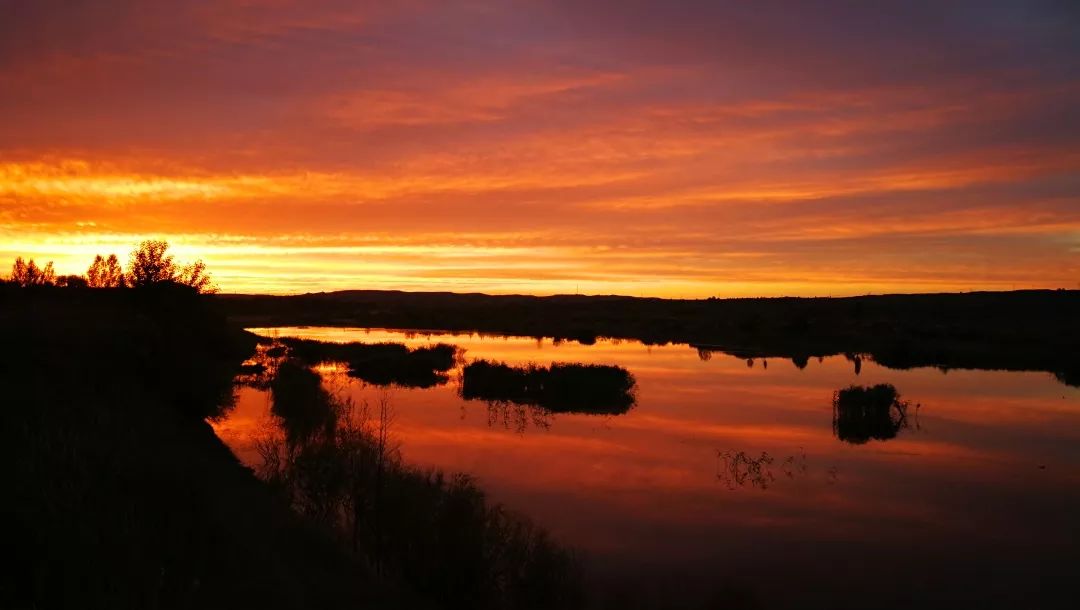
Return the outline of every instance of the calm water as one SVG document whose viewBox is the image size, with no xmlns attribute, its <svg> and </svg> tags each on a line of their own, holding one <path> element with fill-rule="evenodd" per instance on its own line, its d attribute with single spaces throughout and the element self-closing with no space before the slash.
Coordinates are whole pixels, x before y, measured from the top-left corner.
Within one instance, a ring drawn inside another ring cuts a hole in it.
<svg viewBox="0 0 1080 610">
<path fill-rule="evenodd" d="M 514 364 L 564 362 L 614 364 L 627 368 L 638 379 L 637 405 L 623 416 L 551 415 L 534 409 L 502 408 L 460 398 L 456 374 L 445 386 L 420 390 L 369 386 L 331 367 L 322 368 L 327 387 L 370 402 L 389 391 L 396 411 L 394 430 L 405 461 L 473 474 L 492 498 L 533 518 L 562 541 L 586 552 L 590 574 L 604 596 L 647 604 L 717 607 L 749 600 L 764 607 L 880 607 L 964 599 L 963 605 L 1025 607 L 1072 606 L 1067 599 L 1054 600 L 1080 565 L 1080 390 L 1060 384 L 1047 374 L 985 371 L 891 370 L 864 361 L 858 375 L 852 362 L 841 357 L 813 360 L 802 371 L 789 360 L 747 361 L 719 354 L 706 359 L 687 346 L 649 347 L 633 341 L 554 344 L 533 339 L 332 328 L 254 329 L 260 334 L 338 341 L 399 342 L 414 346 L 444 341 L 465 348 L 465 359 L 486 358 Z M 833 430 L 833 393 L 840 388 L 891 383 L 909 404 L 905 426 L 893 439 L 854 444 L 840 440 Z M 272 421 L 267 393 L 244 387 L 235 410 L 214 428 L 245 463 L 258 464 L 254 440 Z"/>
</svg>

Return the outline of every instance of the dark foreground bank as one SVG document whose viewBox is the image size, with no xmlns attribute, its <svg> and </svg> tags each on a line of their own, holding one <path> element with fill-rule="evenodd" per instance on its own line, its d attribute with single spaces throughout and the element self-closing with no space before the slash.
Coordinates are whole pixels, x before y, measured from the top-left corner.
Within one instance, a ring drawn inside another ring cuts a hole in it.
<svg viewBox="0 0 1080 610">
<path fill-rule="evenodd" d="M 752 358 L 788 358 L 799 364 L 813 357 L 841 354 L 869 358 L 891 368 L 932 367 L 1047 371 L 1072 386 L 1080 382 L 1080 291 L 1062 290 L 985 293 L 869 296 L 845 298 L 790 298 L 675 300 L 610 296 L 494 296 L 473 294 L 352 291 L 291 296 L 216 295 L 230 316 L 245 326 L 320 325 L 476 331 L 593 342 L 600 337 L 637 339 L 649 344 L 686 343 L 697 347 L 705 357 L 712 350 Z"/>
<path fill-rule="evenodd" d="M 217 304 L 189 287 L 171 283 L 147 288 L 96 289 L 0 286 L 0 430 L 4 431 L 6 499 L 0 521 L 6 553 L 17 561 L 0 576 L 0 608 L 539 608 L 576 608 L 584 603 L 577 557 L 524 517 L 491 502 L 471 477 L 408 466 L 397 453 L 391 430 L 392 404 L 355 405 L 328 392 L 311 366 L 326 357 L 345 358 L 359 378 L 424 387 L 452 366 L 457 351 L 449 345 L 411 351 L 397 344 L 337 346 L 292 342 L 259 347 L 257 337 L 229 323 Z M 265 463 L 257 473 L 241 465 L 208 424 L 232 408 L 236 383 L 268 386 L 283 435 L 268 434 L 261 447 Z"/>
<path fill-rule="evenodd" d="M 413 606 L 417 600 L 402 590 L 375 584 L 356 555 L 348 552 L 317 527 L 298 518 L 291 508 L 237 461 L 204 421 L 230 402 L 233 375 L 254 345 L 251 336 L 234 329 L 199 296 L 186 289 L 89 291 L 0 287 L 0 428 L 3 432 L 5 496 L 0 523 L 8 565 L 0 574 L 0 608 L 304 608 Z"/>
</svg>

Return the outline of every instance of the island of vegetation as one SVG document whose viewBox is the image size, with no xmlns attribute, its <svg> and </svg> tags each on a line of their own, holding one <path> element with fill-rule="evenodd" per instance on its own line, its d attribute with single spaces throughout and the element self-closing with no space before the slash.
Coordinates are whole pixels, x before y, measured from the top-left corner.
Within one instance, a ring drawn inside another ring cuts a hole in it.
<svg viewBox="0 0 1080 610">
<path fill-rule="evenodd" d="M 554 413 L 575 413 L 616 415 L 626 413 L 635 403 L 636 382 L 632 374 L 622 367 L 606 365 L 563 363 L 554 363 L 547 367 L 532 364 L 518 367 L 486 360 L 476 360 L 465 366 L 462 375 L 461 396 L 468 400 L 481 400 L 498 403 L 502 402 L 539 407 Z"/>
</svg>

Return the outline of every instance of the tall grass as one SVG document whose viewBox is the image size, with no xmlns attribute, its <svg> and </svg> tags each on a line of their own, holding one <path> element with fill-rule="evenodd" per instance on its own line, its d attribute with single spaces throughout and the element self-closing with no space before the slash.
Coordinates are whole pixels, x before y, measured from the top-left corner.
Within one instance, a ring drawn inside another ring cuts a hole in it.
<svg viewBox="0 0 1080 610">
<path fill-rule="evenodd" d="M 526 519 L 489 500 L 473 479 L 463 474 L 448 475 L 438 470 L 416 468 L 402 461 L 392 434 L 394 408 L 386 394 L 373 405 L 357 403 L 333 395 L 320 385 L 317 374 L 297 359 L 285 359 L 271 382 L 272 411 L 282 425 L 259 442 L 263 461 L 259 475 L 286 496 L 296 510 L 335 534 L 341 542 L 368 559 L 372 568 L 386 579 L 396 579 L 449 608 L 574 608 L 583 603 L 580 569 L 575 554 L 552 541 L 545 531 Z"/>
</svg>

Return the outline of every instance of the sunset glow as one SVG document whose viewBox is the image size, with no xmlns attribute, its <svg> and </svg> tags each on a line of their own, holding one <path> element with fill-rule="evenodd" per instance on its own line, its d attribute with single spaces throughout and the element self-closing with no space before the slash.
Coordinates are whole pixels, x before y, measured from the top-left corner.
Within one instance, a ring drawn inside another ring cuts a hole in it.
<svg viewBox="0 0 1080 610">
<path fill-rule="evenodd" d="M 1065 4 L 997 2 L 843 4 L 611 1 L 343 2 L 217 0 L 178 3 L 119 0 L 87 3 L 0 2 L 0 264 L 21 256 L 54 262 L 58 273 L 84 273 L 95 253 L 126 255 L 141 239 L 167 238 L 179 260 L 204 259 L 223 292 L 294 293 L 361 288 L 504 293 L 606 293 L 677 297 L 844 294 L 1075 287 L 1080 279 L 1080 107 L 1078 13 Z"/>
</svg>

